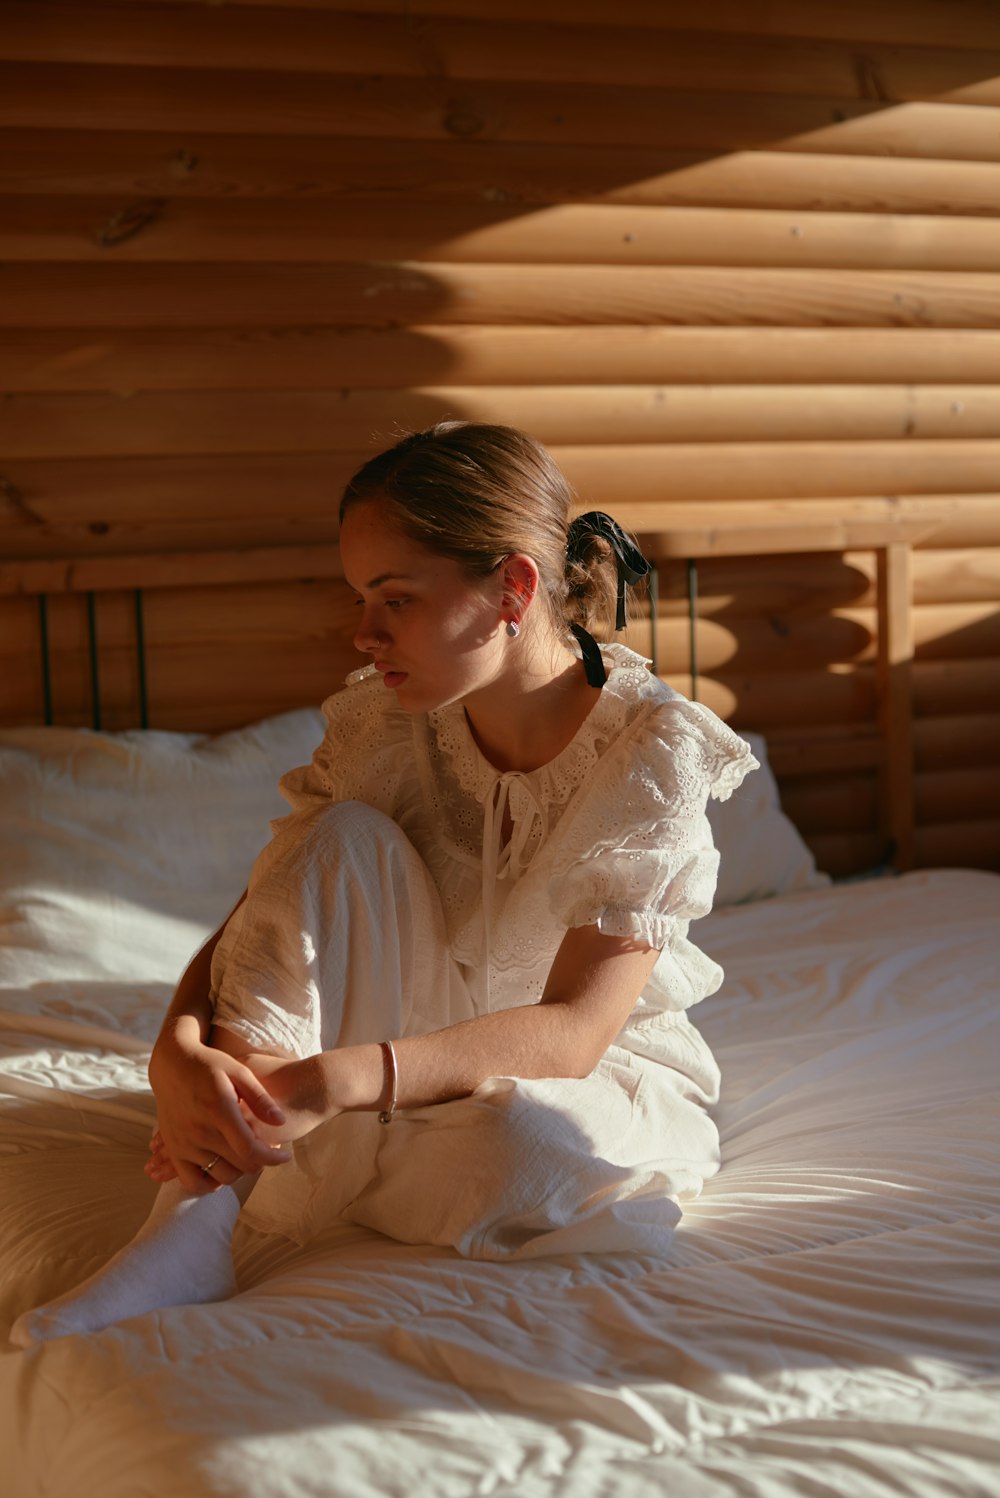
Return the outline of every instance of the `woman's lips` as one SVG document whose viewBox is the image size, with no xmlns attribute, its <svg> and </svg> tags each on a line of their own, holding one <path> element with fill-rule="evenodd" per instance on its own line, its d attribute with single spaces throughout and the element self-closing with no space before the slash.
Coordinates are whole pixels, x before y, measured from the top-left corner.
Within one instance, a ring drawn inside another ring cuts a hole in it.
<svg viewBox="0 0 1000 1498">
<path fill-rule="evenodd" d="M 395 689 L 402 685 L 408 674 L 404 672 L 387 670 L 383 672 L 383 680 L 385 685 L 391 689 Z"/>
</svg>

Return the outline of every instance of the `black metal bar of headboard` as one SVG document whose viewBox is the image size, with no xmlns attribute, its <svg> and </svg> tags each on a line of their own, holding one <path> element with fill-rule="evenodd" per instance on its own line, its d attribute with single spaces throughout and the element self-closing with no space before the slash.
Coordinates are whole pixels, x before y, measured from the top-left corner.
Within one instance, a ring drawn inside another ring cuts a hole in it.
<svg viewBox="0 0 1000 1498">
<path fill-rule="evenodd" d="M 698 675 L 699 671 L 697 641 L 698 603 L 698 572 L 697 561 L 693 558 L 688 558 L 686 563 L 687 577 L 689 653 L 690 695 L 692 701 L 698 701 Z"/>
<path fill-rule="evenodd" d="M 140 726 L 144 729 L 149 728 L 149 721 L 145 642 L 143 599 L 143 590 L 137 587 L 134 591 L 135 613 L 136 650 L 137 662 L 140 712 Z"/>
<path fill-rule="evenodd" d="M 51 646 L 48 619 L 48 595 L 42 591 L 38 596 L 38 617 L 44 720 L 47 727 L 54 724 L 54 702 L 52 684 L 52 667 Z M 87 591 L 86 597 L 91 698 L 91 725 L 95 731 L 100 731 L 102 724 L 96 597 L 95 591 Z M 136 659 L 139 695 L 140 725 L 144 729 L 149 727 L 149 711 L 143 597 L 143 589 L 137 588 L 134 593 Z"/>
<path fill-rule="evenodd" d="M 91 690 L 91 716 L 93 729 L 98 732 L 101 728 L 101 710 L 96 605 L 96 595 L 92 590 L 86 593 Z"/>
<path fill-rule="evenodd" d="M 53 706 L 48 625 L 47 594 L 41 592 L 38 596 L 43 702 L 46 726 L 51 726 L 53 722 Z"/>
</svg>

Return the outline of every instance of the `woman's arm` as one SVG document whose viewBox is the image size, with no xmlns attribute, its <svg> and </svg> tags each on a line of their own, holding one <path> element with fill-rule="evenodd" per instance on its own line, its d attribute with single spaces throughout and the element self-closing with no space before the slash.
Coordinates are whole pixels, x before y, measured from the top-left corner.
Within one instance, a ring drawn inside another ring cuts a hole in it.
<svg viewBox="0 0 1000 1498">
<path fill-rule="evenodd" d="M 660 953 L 628 938 L 605 936 L 594 926 L 569 930 L 561 943 L 540 1002 L 479 1017 L 429 1034 L 393 1040 L 398 1064 L 397 1105 L 404 1108 L 432 1104 L 467 1095 L 488 1076 L 581 1077 L 589 1074 L 623 1026 Z M 376 1110 L 387 1105 L 388 1091 L 384 1056 L 380 1044 L 344 1047 L 291 1063 L 254 1054 L 230 1032 L 217 1031 L 214 1040 L 242 1058 L 263 1077 L 288 1114 L 286 1127 L 261 1131 L 270 1139 L 293 1138 L 341 1111 Z"/>
<path fill-rule="evenodd" d="M 259 1140 L 245 1117 L 241 1104 L 264 1123 L 273 1127 L 284 1122 L 284 1115 L 257 1077 L 241 1061 L 207 1044 L 213 1016 L 210 999 L 211 962 L 225 923 L 194 956 L 182 976 L 168 1010 L 150 1060 L 149 1077 L 157 1101 L 158 1133 L 181 1181 L 190 1190 L 212 1189 L 200 1168 L 215 1154 L 241 1172 L 256 1172 L 265 1165 L 281 1163 L 290 1156 Z"/>
<path fill-rule="evenodd" d="M 596 925 L 569 930 L 558 949 L 540 1003 L 487 1015 L 426 1035 L 395 1042 L 399 1071 L 398 1106 L 415 1106 L 467 1094 L 489 1076 L 542 1077 L 585 1077 L 592 1071 L 624 1024 L 660 953 L 631 939 L 601 935 Z"/>
</svg>

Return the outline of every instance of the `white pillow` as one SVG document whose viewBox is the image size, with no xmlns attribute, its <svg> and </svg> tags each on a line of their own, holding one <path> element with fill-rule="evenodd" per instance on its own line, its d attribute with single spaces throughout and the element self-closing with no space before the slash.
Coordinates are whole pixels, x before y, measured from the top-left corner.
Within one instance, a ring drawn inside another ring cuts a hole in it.
<svg viewBox="0 0 1000 1498">
<path fill-rule="evenodd" d="M 777 784 L 768 762 L 765 740 L 757 734 L 742 734 L 761 766 L 749 775 L 726 802 L 710 801 L 707 814 L 720 855 L 719 879 L 715 899 L 715 908 L 802 890 L 825 887 L 832 882 L 829 876 L 817 870 L 814 857 L 789 818 L 781 810 Z"/>
<path fill-rule="evenodd" d="M 318 709 L 290 712 L 217 737 L 148 730 L 109 734 L 82 729 L 32 728 L 0 730 L 0 976 L 11 982 L 15 952 L 34 954 L 38 961 L 19 962 L 16 980 L 125 976 L 173 981 L 199 942 L 224 919 L 245 886 L 254 859 L 269 837 L 269 820 L 289 810 L 276 788 L 283 772 L 308 761 L 326 726 Z"/>
</svg>

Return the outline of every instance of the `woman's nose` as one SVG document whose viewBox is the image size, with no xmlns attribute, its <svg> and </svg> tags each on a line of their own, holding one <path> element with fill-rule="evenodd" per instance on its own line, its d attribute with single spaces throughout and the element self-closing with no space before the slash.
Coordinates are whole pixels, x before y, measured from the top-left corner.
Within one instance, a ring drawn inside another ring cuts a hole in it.
<svg viewBox="0 0 1000 1498">
<path fill-rule="evenodd" d="M 384 635 L 379 629 L 374 618 L 368 609 L 363 609 L 354 636 L 355 647 L 361 652 L 374 652 L 384 640 Z"/>
</svg>

